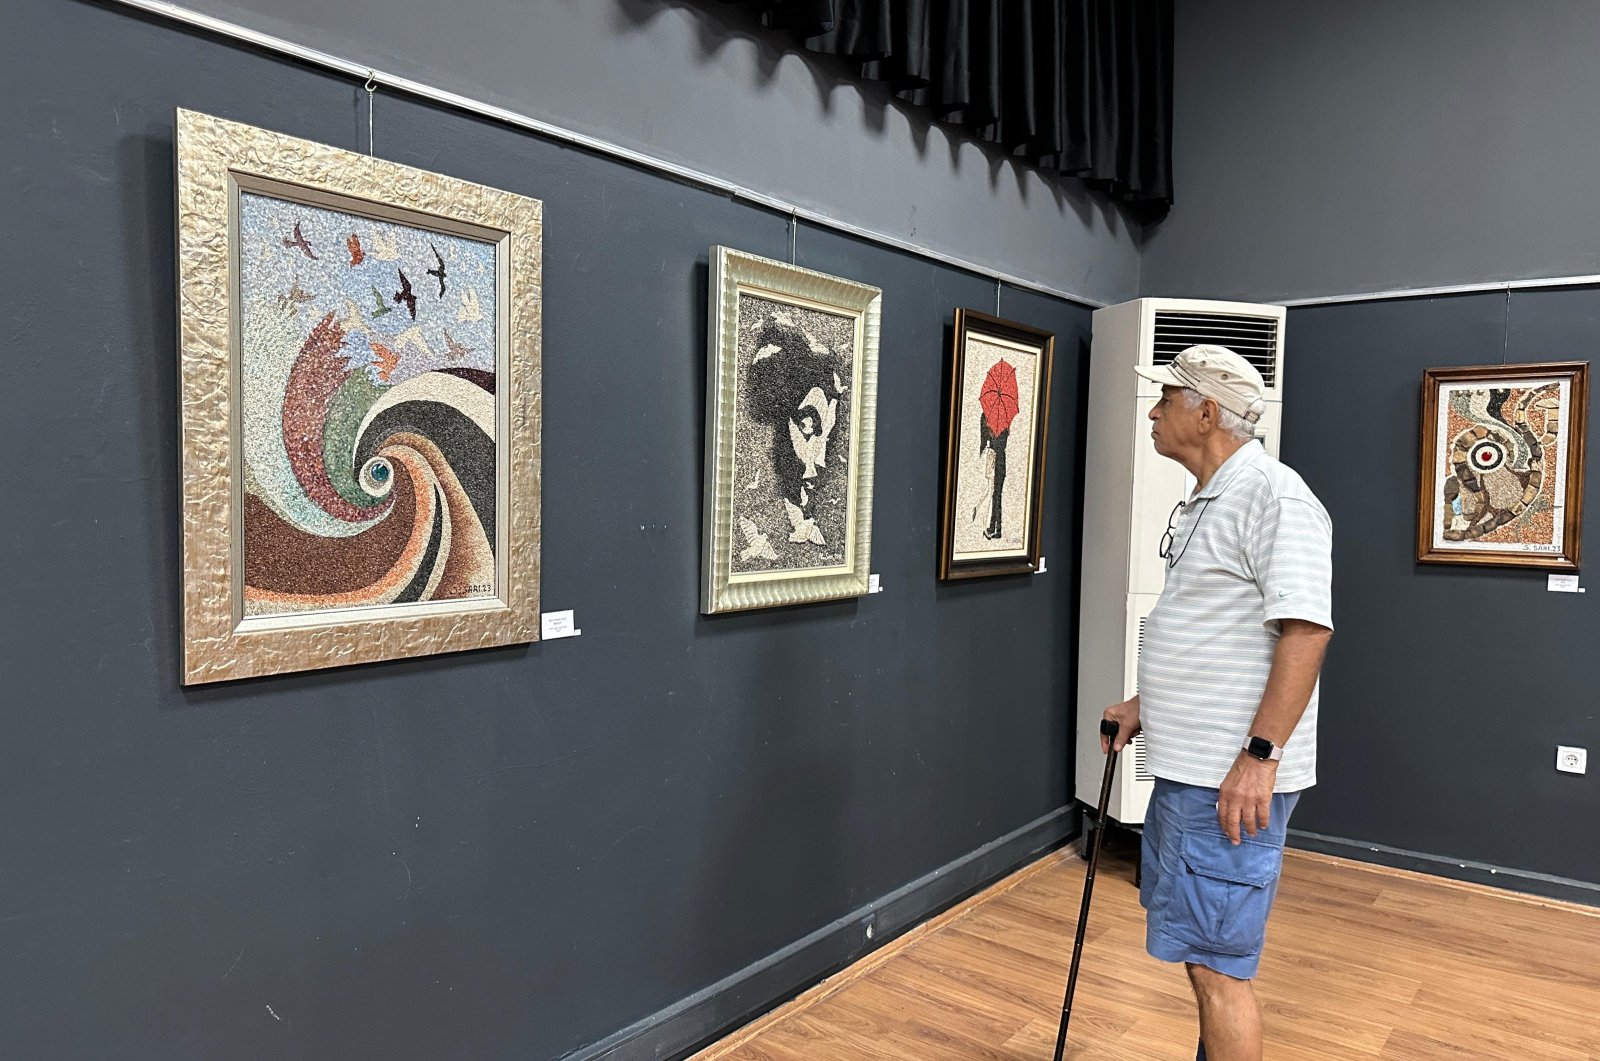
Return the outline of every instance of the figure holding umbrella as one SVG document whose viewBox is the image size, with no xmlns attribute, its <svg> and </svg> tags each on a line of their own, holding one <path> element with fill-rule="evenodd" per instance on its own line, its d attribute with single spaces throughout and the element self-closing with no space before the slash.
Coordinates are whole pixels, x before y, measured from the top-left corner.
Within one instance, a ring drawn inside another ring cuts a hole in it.
<svg viewBox="0 0 1600 1061">
<path fill-rule="evenodd" d="M 984 534 L 985 539 L 996 540 L 1003 535 L 1003 492 L 1006 473 L 1006 451 L 1011 425 L 1020 410 L 1015 367 L 1002 358 L 990 368 L 983 382 L 979 397 L 982 414 L 980 421 L 980 455 L 988 453 L 990 473 L 990 523 Z"/>
</svg>

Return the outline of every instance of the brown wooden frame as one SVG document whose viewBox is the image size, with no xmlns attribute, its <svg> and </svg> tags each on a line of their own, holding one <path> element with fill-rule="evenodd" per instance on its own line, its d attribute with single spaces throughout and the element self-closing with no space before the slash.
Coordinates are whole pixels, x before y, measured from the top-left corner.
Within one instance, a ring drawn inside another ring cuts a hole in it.
<svg viewBox="0 0 1600 1061">
<path fill-rule="evenodd" d="M 950 353 L 950 395 L 946 418 L 946 444 L 938 578 L 946 580 L 1036 572 L 1040 562 L 1042 522 L 1054 333 L 971 309 L 957 308 L 954 312 L 953 338 Z M 968 333 L 994 337 L 1033 348 L 1039 357 L 1033 420 L 1031 501 L 1028 527 L 1024 536 L 1024 556 L 959 561 L 954 555 L 954 529 L 962 397 L 964 392 L 965 352 Z"/>
<path fill-rule="evenodd" d="M 1580 558 L 1586 421 L 1588 362 L 1544 362 L 1543 363 L 1432 368 L 1424 371 L 1421 398 L 1421 430 L 1416 551 L 1417 562 L 1527 568 L 1569 572 L 1578 570 Z M 1519 382 L 1553 377 L 1570 378 L 1570 407 L 1561 423 L 1566 449 L 1566 474 L 1561 549 L 1547 553 L 1498 551 L 1471 547 L 1439 548 L 1434 545 L 1435 521 L 1439 515 L 1435 495 L 1440 384 Z"/>
</svg>

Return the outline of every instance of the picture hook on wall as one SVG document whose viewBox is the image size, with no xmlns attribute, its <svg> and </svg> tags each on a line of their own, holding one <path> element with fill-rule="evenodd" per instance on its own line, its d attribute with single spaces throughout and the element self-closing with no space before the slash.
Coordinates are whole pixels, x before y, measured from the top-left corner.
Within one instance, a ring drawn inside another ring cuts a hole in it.
<svg viewBox="0 0 1600 1061">
<path fill-rule="evenodd" d="M 367 79 L 363 87 L 367 93 L 368 99 L 367 115 L 368 119 L 368 142 L 367 149 L 369 156 L 374 155 L 373 136 L 373 113 L 377 84 L 375 71 L 369 70 Z"/>
</svg>

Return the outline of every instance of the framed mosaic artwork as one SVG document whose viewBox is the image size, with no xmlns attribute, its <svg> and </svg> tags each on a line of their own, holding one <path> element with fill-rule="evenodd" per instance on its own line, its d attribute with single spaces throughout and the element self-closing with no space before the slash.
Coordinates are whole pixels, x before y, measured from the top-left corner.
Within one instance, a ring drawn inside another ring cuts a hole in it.
<svg viewBox="0 0 1600 1061">
<path fill-rule="evenodd" d="M 1417 558 L 1419 562 L 1511 566 L 1575 572 L 1579 568 L 1587 398 L 1587 362 L 1559 362 L 1516 365 L 1438 368 L 1424 371 L 1422 393 L 1421 477 L 1418 504 Z"/>
<path fill-rule="evenodd" d="M 950 361 L 950 402 L 947 414 L 939 577 L 944 580 L 1034 572 L 1039 566 L 1050 387 L 1054 334 L 974 310 L 957 308 L 955 312 Z"/>
<path fill-rule="evenodd" d="M 182 467 L 183 681 L 191 684 L 535 641 L 539 626 L 541 205 L 537 200 L 188 111 L 177 112 L 177 248 Z"/>
<path fill-rule="evenodd" d="M 711 253 L 702 612 L 708 614 L 865 595 L 869 582 L 875 412 L 881 295 L 879 288 L 716 246 Z"/>
</svg>

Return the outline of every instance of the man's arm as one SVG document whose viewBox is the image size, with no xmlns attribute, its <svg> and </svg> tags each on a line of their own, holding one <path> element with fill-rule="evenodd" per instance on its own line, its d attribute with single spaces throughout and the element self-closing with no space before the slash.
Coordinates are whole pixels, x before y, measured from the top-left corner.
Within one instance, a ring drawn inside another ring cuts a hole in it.
<svg viewBox="0 0 1600 1061">
<path fill-rule="evenodd" d="M 1265 690 L 1249 734 L 1266 738 L 1281 748 L 1288 742 L 1307 707 L 1317 681 L 1332 630 L 1306 620 L 1284 619 Z M 1241 826 L 1251 836 L 1269 825 L 1270 807 L 1279 763 L 1260 760 L 1241 751 L 1219 790 L 1218 817 L 1232 843 L 1240 843 Z"/>
<path fill-rule="evenodd" d="M 1250 734 L 1264 737 L 1280 747 L 1288 742 L 1306 709 L 1318 678 L 1332 631 L 1322 625 L 1299 619 L 1281 620 L 1281 634 L 1274 651 L 1273 663 L 1261 702 L 1252 724 Z"/>
</svg>

